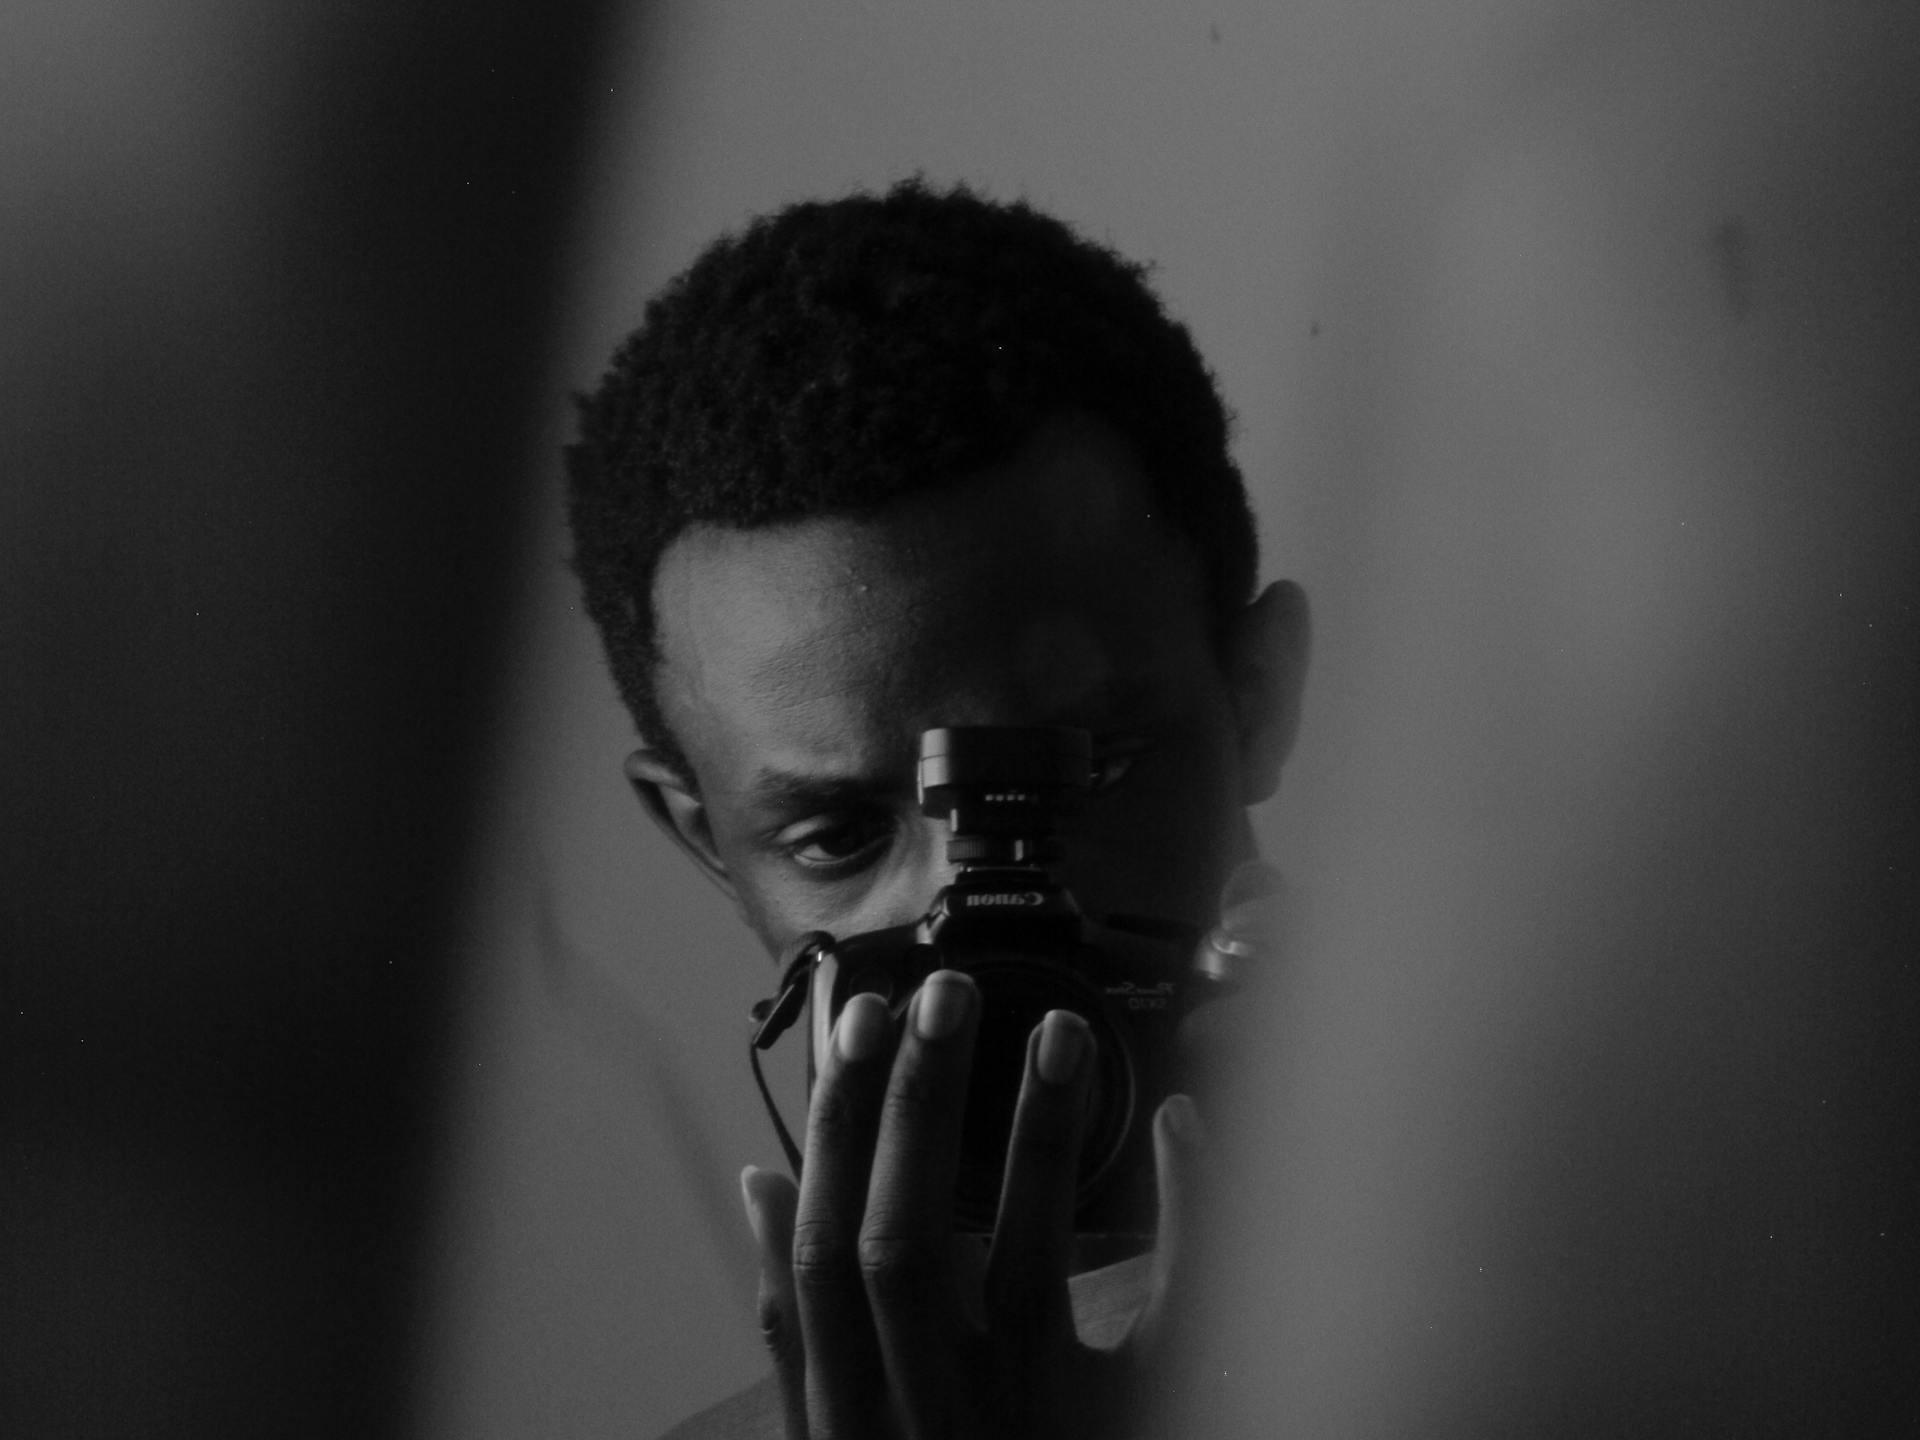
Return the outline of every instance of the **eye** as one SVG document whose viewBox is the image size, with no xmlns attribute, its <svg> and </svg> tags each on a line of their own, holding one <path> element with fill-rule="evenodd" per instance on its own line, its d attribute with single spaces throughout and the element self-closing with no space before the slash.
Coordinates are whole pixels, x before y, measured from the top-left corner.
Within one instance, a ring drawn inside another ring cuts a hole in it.
<svg viewBox="0 0 1920 1440">
<path fill-rule="evenodd" d="M 776 838 L 776 845 L 789 860 L 803 868 L 837 876 L 852 873 L 877 859 L 893 835 L 893 820 L 885 814 L 872 813 L 813 817 L 787 828 Z"/>
</svg>

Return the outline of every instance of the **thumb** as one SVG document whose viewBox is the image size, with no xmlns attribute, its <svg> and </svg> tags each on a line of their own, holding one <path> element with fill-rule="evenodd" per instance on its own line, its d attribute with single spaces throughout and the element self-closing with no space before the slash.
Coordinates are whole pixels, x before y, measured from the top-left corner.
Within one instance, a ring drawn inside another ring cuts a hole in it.
<svg viewBox="0 0 1920 1440">
<path fill-rule="evenodd" d="M 806 1440 L 805 1360 L 792 1274 L 792 1241 L 798 1191 L 790 1177 L 749 1165 L 741 1175 L 743 1198 L 759 1256 L 760 1274 L 757 1307 L 758 1323 L 770 1353 L 781 1393 L 788 1440 Z"/>
<path fill-rule="evenodd" d="M 1149 1299 L 1134 1330 L 1134 1342 L 1149 1349 L 1160 1349 L 1176 1337 L 1190 1333 L 1200 1300 L 1198 1243 L 1201 1176 L 1206 1144 L 1204 1129 L 1194 1102 L 1182 1093 L 1166 1098 L 1154 1118 L 1153 1131 L 1159 1210 Z"/>
</svg>

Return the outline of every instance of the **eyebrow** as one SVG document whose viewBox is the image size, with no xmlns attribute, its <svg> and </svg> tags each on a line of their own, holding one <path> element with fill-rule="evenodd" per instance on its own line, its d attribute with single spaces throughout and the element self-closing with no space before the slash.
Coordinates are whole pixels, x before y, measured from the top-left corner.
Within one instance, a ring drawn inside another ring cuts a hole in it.
<svg viewBox="0 0 1920 1440">
<path fill-rule="evenodd" d="M 828 809 L 854 801 L 868 801 L 901 790 L 897 779 L 867 775 L 822 775 L 764 768 L 757 773 L 746 789 L 743 797 L 746 804 L 756 810 Z"/>
</svg>

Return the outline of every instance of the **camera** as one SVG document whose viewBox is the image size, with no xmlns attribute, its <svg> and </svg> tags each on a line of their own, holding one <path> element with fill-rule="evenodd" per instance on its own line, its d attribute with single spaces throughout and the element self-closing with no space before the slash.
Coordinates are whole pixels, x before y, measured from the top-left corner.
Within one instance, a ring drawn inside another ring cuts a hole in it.
<svg viewBox="0 0 1920 1440">
<path fill-rule="evenodd" d="M 1192 1010 L 1222 987 L 1193 928 L 1146 916 L 1086 917 L 1055 872 L 1065 855 L 1057 822 L 1091 786 L 1091 742 L 1086 731 L 1059 727 L 946 727 L 925 731 L 919 747 L 918 792 L 922 813 L 948 822 L 947 857 L 958 873 L 919 921 L 837 939 L 818 931 L 802 940 L 789 960 L 779 995 L 755 1007 L 754 1068 L 797 1175 L 799 1158 L 759 1073 L 758 1054 L 797 1020 L 804 997 L 810 1024 L 809 1091 L 838 1015 L 852 995 L 880 994 L 898 1020 L 918 987 L 938 968 L 966 972 L 977 984 L 981 1006 L 954 1201 L 957 1228 L 984 1233 L 993 1226 L 1030 1033 L 1050 1009 L 1074 1010 L 1088 1022 L 1097 1043 L 1096 1071 L 1077 1177 L 1075 1228 L 1082 1235 L 1150 1236 L 1155 1212 L 1150 1121 L 1160 1101 L 1176 1089 L 1175 1030 Z"/>
</svg>

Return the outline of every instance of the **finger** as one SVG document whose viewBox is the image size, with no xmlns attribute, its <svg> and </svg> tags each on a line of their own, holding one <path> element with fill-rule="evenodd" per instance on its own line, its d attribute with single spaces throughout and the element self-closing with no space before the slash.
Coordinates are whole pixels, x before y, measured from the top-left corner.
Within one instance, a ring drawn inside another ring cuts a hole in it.
<svg viewBox="0 0 1920 1440">
<path fill-rule="evenodd" d="M 979 1005 L 974 981 L 957 971 L 936 971 L 914 996 L 883 1110 L 860 1246 L 861 1266 L 893 1392 L 911 1434 L 925 1434 L 950 1421 L 962 1402 L 958 1348 L 962 1342 L 951 1253 L 952 1195 L 958 1167 L 966 1090 Z"/>
<path fill-rule="evenodd" d="M 884 1434 L 886 1422 L 885 1370 L 861 1275 L 859 1245 L 876 1134 L 893 1048 L 892 1020 L 879 996 L 860 993 L 844 1006 L 810 1103 L 805 1156 L 792 1240 L 792 1274 L 806 1358 L 806 1411 L 812 1440 L 839 1440 Z"/>
<path fill-rule="evenodd" d="M 952 1271 L 958 1309 L 963 1325 L 977 1334 L 986 1328 L 985 1294 L 988 1253 L 987 1244 L 988 1236 L 955 1230 L 951 1238 Z"/>
<path fill-rule="evenodd" d="M 1153 1134 L 1159 1207 L 1150 1297 L 1134 1330 L 1135 1341 L 1149 1347 L 1162 1346 L 1169 1338 L 1187 1332 L 1198 1313 L 1201 1287 L 1196 1253 L 1199 1228 L 1196 1222 L 1205 1137 L 1198 1111 L 1187 1095 L 1172 1095 L 1164 1101 L 1154 1117 Z"/>
<path fill-rule="evenodd" d="M 1071 1262 L 1077 1173 L 1094 1067 L 1095 1041 L 1085 1018 L 1067 1010 L 1051 1010 L 1030 1037 L 1024 1081 L 1016 1110 L 988 1270 L 988 1314 L 995 1337 L 1011 1341 L 1026 1354 L 1042 1356 L 1073 1332 L 1067 1277 Z"/>
<path fill-rule="evenodd" d="M 741 1181 L 746 1208 L 760 1258 L 760 1277 L 757 1307 L 758 1324 L 772 1357 L 780 1392 L 788 1440 L 807 1440 L 804 1347 L 795 1297 L 792 1267 L 792 1241 L 798 1190 L 787 1176 L 749 1166 L 742 1172 Z"/>
</svg>

